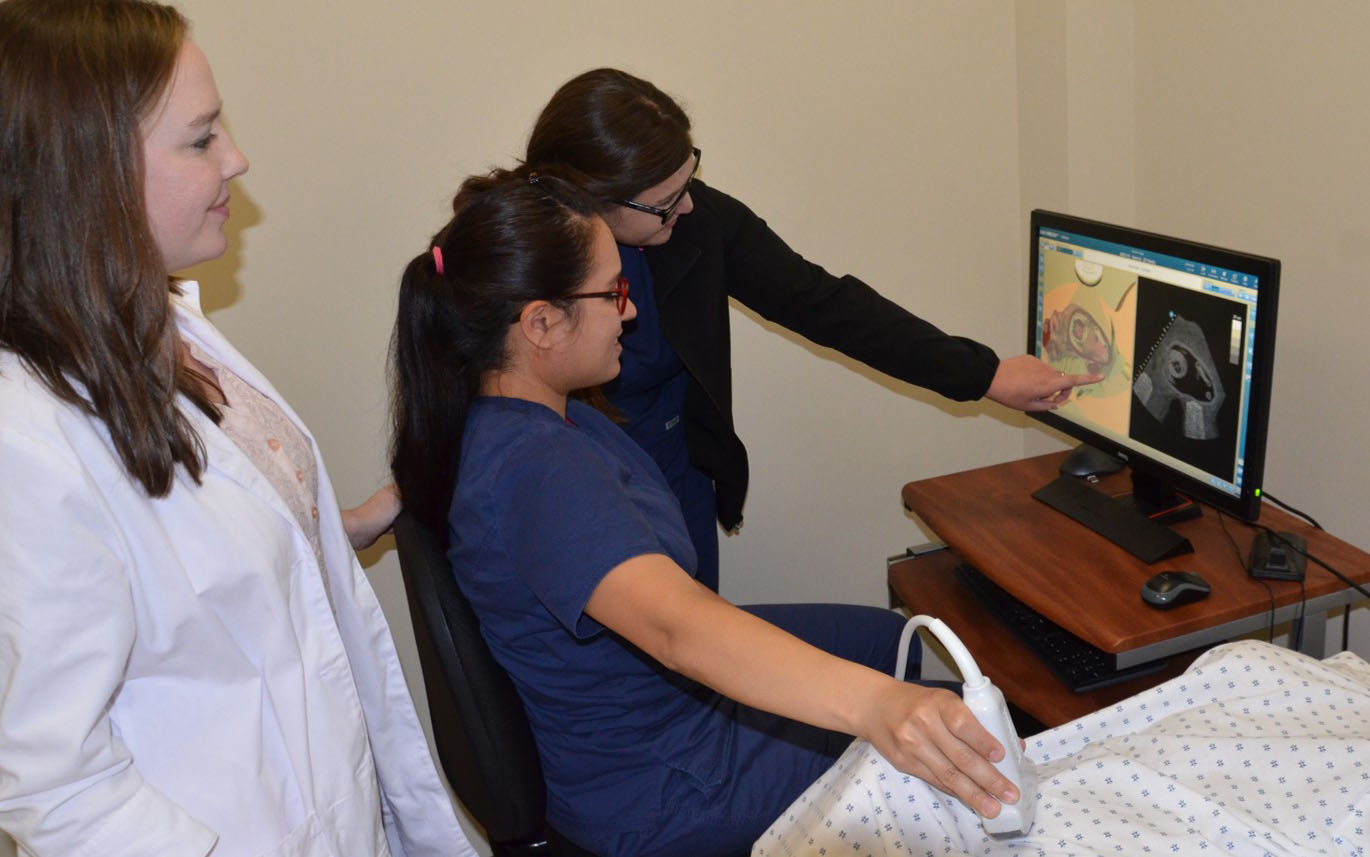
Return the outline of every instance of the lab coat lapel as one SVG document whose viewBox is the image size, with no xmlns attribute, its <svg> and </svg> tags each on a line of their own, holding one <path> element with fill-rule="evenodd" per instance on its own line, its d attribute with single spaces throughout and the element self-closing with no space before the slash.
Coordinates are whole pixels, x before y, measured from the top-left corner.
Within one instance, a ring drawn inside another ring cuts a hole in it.
<svg viewBox="0 0 1370 857">
<path fill-rule="evenodd" d="M 289 523 L 303 538 L 307 538 L 301 529 L 298 522 L 274 487 L 229 437 L 211 420 L 197 409 L 189 408 L 186 412 L 206 450 L 206 473 L 218 474 L 231 481 L 267 505 Z M 182 468 L 177 469 L 177 478 L 192 482 L 192 477 Z"/>
<path fill-rule="evenodd" d="M 357 562 L 343 528 L 340 507 L 316 442 L 304 423 L 264 375 L 233 347 L 203 314 L 200 308 L 198 282 L 181 281 L 182 295 L 173 299 L 181 332 L 250 385 L 271 398 L 292 423 L 308 439 L 318 478 L 316 503 L 319 510 L 319 534 L 326 567 L 323 571 L 330 588 L 343 599 L 357 597 L 356 583 L 348 572 Z M 279 513 L 307 540 L 303 530 L 277 491 L 227 436 L 207 418 L 202 418 L 206 428 L 197 427 L 211 452 L 211 466 L 218 465 L 225 474 L 260 497 Z"/>
<path fill-rule="evenodd" d="M 265 378 L 238 352 L 224 338 L 201 313 L 198 298 L 198 284 L 193 281 L 183 281 L 181 285 L 184 295 L 172 300 L 181 334 L 257 390 L 270 397 L 309 441 L 319 472 L 323 472 L 313 440 L 299 419 Z M 308 538 L 278 491 L 222 429 L 195 407 L 185 409 L 205 447 L 207 455 L 207 469 L 222 474 L 268 505 L 291 525 L 307 543 Z M 189 478 L 181 469 L 179 478 Z M 321 479 L 320 494 L 324 487 Z"/>
</svg>

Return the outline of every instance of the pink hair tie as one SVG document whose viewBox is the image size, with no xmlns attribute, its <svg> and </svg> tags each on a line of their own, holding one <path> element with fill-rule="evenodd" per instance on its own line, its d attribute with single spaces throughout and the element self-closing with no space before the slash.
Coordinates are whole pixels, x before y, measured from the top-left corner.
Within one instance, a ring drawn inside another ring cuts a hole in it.
<svg viewBox="0 0 1370 857">
<path fill-rule="evenodd" d="M 436 271 L 439 276 L 444 275 L 444 266 L 442 250 L 439 246 L 435 245 L 431 250 L 435 265 Z"/>
</svg>

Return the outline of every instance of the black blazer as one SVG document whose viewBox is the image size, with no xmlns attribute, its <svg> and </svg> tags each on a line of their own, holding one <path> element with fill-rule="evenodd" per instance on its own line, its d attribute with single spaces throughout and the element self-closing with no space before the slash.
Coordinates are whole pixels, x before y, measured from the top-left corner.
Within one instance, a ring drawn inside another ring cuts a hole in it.
<svg viewBox="0 0 1370 857">
<path fill-rule="evenodd" d="M 836 277 L 797 254 L 743 203 L 696 180 L 691 189 L 694 211 L 680 218 L 668 243 L 645 249 L 652 272 L 663 332 L 690 374 L 683 415 L 691 461 L 715 481 L 719 522 L 728 530 L 740 524 L 748 479 L 747 454 L 733 424 L 728 297 L 733 297 L 765 318 L 898 379 L 964 402 L 985 394 L 1000 361 L 991 349 L 970 339 L 948 335 L 885 298 L 853 276 Z"/>
</svg>

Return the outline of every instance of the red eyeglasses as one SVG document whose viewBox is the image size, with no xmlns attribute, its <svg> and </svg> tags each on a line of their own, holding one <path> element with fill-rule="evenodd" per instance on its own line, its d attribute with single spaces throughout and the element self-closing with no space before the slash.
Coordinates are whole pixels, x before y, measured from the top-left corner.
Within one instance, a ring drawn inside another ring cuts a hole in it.
<svg viewBox="0 0 1370 857">
<path fill-rule="evenodd" d="M 617 282 L 617 286 L 614 290 L 582 293 L 565 296 L 565 300 L 572 300 L 596 298 L 615 298 L 618 314 L 623 314 L 626 308 L 629 292 L 629 282 L 626 277 L 620 276 Z"/>
</svg>

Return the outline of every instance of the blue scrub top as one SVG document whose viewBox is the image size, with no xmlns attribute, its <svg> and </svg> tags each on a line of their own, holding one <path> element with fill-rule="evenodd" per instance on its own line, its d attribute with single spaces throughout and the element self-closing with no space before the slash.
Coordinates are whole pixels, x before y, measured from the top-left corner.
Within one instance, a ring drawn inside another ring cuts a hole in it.
<svg viewBox="0 0 1370 857">
<path fill-rule="evenodd" d="M 695 568 L 694 550 L 678 505 L 657 466 L 635 442 L 605 416 L 580 402 L 568 401 L 567 420 L 539 403 L 486 396 L 473 404 L 462 439 L 461 466 L 449 516 L 453 572 L 478 617 L 483 636 L 520 693 L 537 744 L 548 789 L 548 819 L 558 830 L 583 846 L 604 855 L 739 853 L 843 750 L 849 738 L 750 709 L 669 670 L 584 613 L 586 602 L 607 573 L 633 556 L 663 553 L 691 574 Z M 774 605 L 747 609 L 827 651 L 881 670 L 892 669 L 903 618 L 885 609 L 826 605 Z"/>
<path fill-rule="evenodd" d="M 627 420 L 621 427 L 653 458 L 671 485 L 679 483 L 690 465 L 681 417 L 688 377 L 684 365 L 662 334 L 651 272 L 642 248 L 619 245 L 623 275 L 630 281 L 630 294 L 637 309 L 636 319 L 628 323 L 622 337 L 621 374 L 603 387 L 605 394 Z"/>
<path fill-rule="evenodd" d="M 688 380 L 687 369 L 662 333 L 654 282 L 643 248 L 619 245 L 622 273 L 630 282 L 630 293 L 638 312 L 636 319 L 625 326 L 620 376 L 603 387 L 606 396 L 625 419 L 622 429 L 656 462 L 680 504 L 699 561 L 698 580 L 714 590 L 718 589 L 718 538 L 713 481 L 690 463 L 682 417 Z"/>
<path fill-rule="evenodd" d="M 449 557 L 459 584 L 477 613 L 485 639 L 520 691 L 540 752 L 549 794 L 549 818 L 555 826 L 584 824 L 587 811 L 600 812 L 619 829 L 648 828 L 659 818 L 666 771 L 683 771 L 705 782 L 718 782 L 725 773 L 731 735 L 711 709 L 712 693 L 672 672 L 583 613 L 585 604 L 605 574 L 629 558 L 650 553 L 665 554 L 691 574 L 695 569 L 694 552 L 677 503 L 653 461 L 613 423 L 591 407 L 569 401 L 566 421 L 540 403 L 484 396 L 473 405 L 463 437 L 460 472 L 450 512 L 451 538 Z"/>
</svg>

